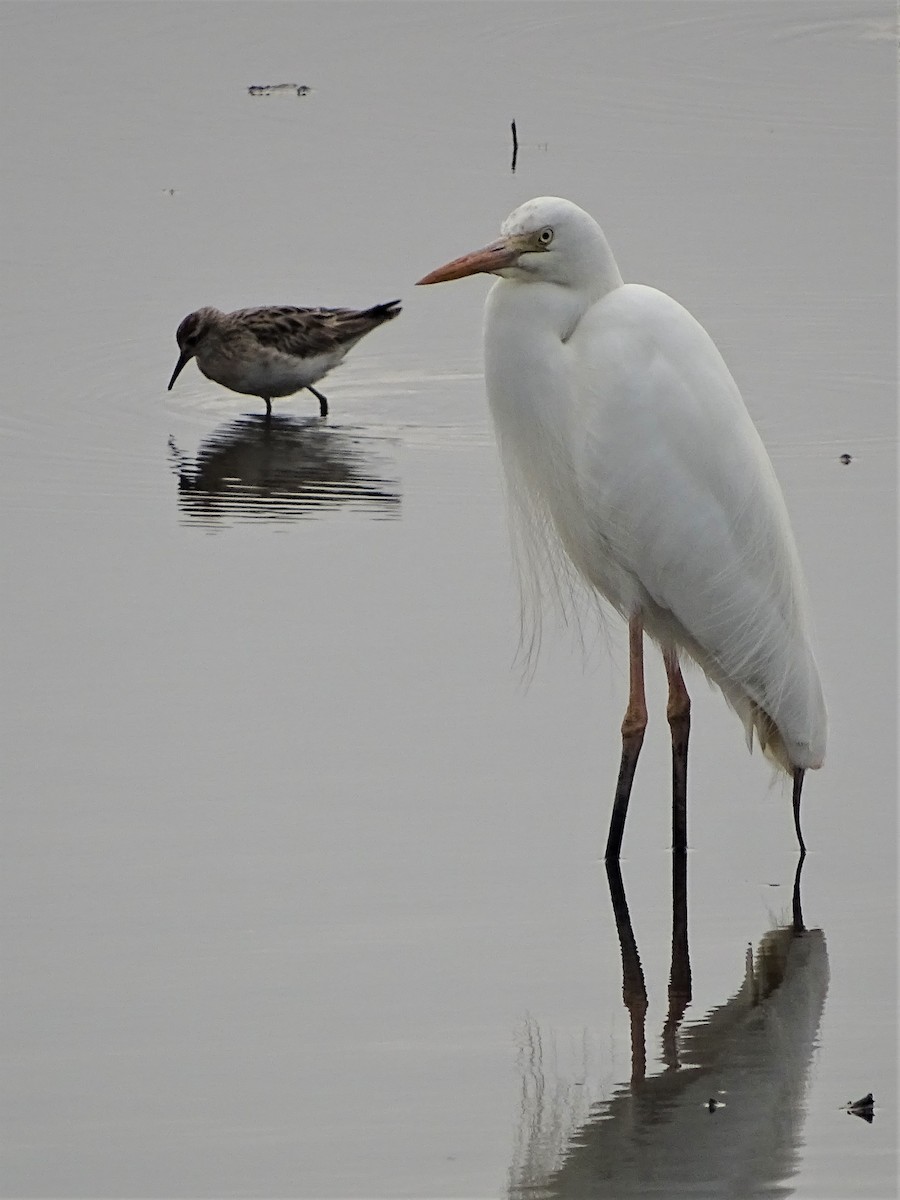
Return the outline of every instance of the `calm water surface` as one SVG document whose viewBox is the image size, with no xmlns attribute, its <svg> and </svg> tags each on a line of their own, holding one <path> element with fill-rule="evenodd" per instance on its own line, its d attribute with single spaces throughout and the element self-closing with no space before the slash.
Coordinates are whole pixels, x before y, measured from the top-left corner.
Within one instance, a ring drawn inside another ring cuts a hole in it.
<svg viewBox="0 0 900 1200">
<path fill-rule="evenodd" d="M 888 1196 L 896 1193 L 897 766 L 894 15 L 890 3 L 787 3 L 3 5 L 5 295 L 0 491 L 4 537 L 3 1193 L 21 1197 Z M 805 830 L 810 847 L 798 893 L 806 933 L 791 933 L 796 863 L 788 800 L 717 695 L 695 680 L 688 874 L 673 878 L 668 846 L 668 744 L 662 667 L 650 659 L 652 719 L 635 787 L 620 877 L 606 878 L 602 857 L 627 684 L 620 624 L 574 633 L 551 621 L 531 686 L 516 667 L 517 597 L 481 373 L 482 279 L 417 292 L 415 278 L 490 238 L 513 206 L 543 192 L 570 196 L 599 217 L 627 278 L 657 284 L 686 303 L 719 341 L 771 451 L 793 517 L 813 601 L 832 728 L 827 768 L 807 780 Z M 276 420 L 188 368 L 169 394 L 177 322 L 200 304 L 369 304 L 402 296 L 404 317 L 368 337 L 327 382 L 332 415 L 323 423 L 309 395 L 276 403 Z M 871 1123 L 843 1109 L 870 1090 L 877 1104 Z M 308 85 L 309 94 L 249 95 L 250 85 Z M 512 117 L 521 141 L 516 174 L 510 172 Z"/>
</svg>

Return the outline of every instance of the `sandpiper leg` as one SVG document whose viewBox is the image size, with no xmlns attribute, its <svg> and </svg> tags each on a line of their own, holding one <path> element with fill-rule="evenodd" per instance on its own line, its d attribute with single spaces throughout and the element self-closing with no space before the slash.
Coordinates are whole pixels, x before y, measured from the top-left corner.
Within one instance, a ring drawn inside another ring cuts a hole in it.
<svg viewBox="0 0 900 1200">
<path fill-rule="evenodd" d="M 629 700 L 622 726 L 622 752 L 619 772 L 605 855 L 606 860 L 618 861 L 620 853 L 631 788 L 647 722 L 647 713 L 644 686 L 643 657 L 643 625 L 639 615 L 629 620 L 629 667 L 630 685 Z"/>
<path fill-rule="evenodd" d="M 793 811 L 796 834 L 802 856 L 805 856 L 806 850 L 805 843 L 802 834 L 800 822 L 800 811 L 801 795 L 805 769 L 796 766 L 793 771 Z"/>
<path fill-rule="evenodd" d="M 312 386 L 308 386 L 308 390 L 310 390 L 314 396 L 316 396 L 320 403 L 320 415 L 325 418 L 328 414 L 328 405 L 327 398 Z"/>
<path fill-rule="evenodd" d="M 663 655 L 668 679 L 669 689 L 667 712 L 672 741 L 672 851 L 685 852 L 687 848 L 687 764 L 691 701 L 683 679 L 675 650 L 666 650 Z"/>
</svg>

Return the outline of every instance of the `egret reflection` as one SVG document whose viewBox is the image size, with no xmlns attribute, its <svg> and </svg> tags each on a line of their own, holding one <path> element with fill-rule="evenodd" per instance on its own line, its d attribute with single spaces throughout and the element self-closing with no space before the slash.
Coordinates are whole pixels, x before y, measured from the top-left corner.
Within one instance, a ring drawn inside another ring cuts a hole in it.
<svg viewBox="0 0 900 1200">
<path fill-rule="evenodd" d="M 691 988 L 686 919 L 686 874 L 684 856 L 673 856 L 673 938 L 668 1011 L 661 1038 L 663 1068 L 656 1074 L 647 1075 L 645 1027 L 648 994 L 617 864 L 607 868 L 622 958 L 623 994 L 631 1029 L 631 1079 L 603 1102 L 584 1101 L 585 1087 L 553 1079 L 554 1063 L 547 1063 L 540 1029 L 530 1028 L 523 1070 L 521 1125 L 509 1177 L 509 1196 L 521 1200 L 598 1200 L 602 1197 L 781 1197 L 796 1170 L 805 1108 L 805 1089 L 828 987 L 828 959 L 823 931 L 804 929 L 800 916 L 800 867 L 795 880 L 792 923 L 766 931 L 755 952 L 747 946 L 743 979 L 731 998 L 696 1022 L 680 1028 Z"/>
<path fill-rule="evenodd" d="M 384 452 L 386 442 L 350 428 L 327 425 L 318 420 L 299 420 L 286 416 L 261 417 L 245 416 L 222 425 L 201 444 L 193 460 L 182 454 L 170 438 L 170 448 L 178 481 L 178 502 L 182 523 L 215 526 L 247 520 L 284 521 L 312 517 L 341 508 L 354 508 L 374 517 L 393 517 L 399 513 L 400 491 Z"/>
</svg>

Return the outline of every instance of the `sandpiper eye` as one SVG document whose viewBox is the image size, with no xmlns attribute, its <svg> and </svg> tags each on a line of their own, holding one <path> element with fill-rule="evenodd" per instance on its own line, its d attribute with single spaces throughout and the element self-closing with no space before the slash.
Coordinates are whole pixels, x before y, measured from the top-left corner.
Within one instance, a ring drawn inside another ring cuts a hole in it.
<svg viewBox="0 0 900 1200">
<path fill-rule="evenodd" d="M 547 246 L 553 241 L 553 231 L 551 227 L 546 227 L 539 232 L 538 241 L 542 246 Z"/>
</svg>

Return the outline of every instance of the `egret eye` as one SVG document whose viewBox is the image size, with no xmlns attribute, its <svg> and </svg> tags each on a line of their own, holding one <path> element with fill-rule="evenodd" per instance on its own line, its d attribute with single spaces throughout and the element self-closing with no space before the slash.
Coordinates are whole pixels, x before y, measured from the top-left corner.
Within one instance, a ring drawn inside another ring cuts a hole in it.
<svg viewBox="0 0 900 1200">
<path fill-rule="evenodd" d="M 546 227 L 538 234 L 538 241 L 540 245 L 546 247 L 552 242 L 554 234 L 552 228 Z"/>
</svg>

